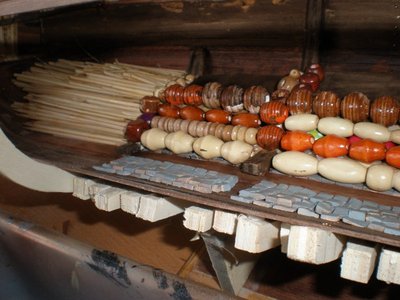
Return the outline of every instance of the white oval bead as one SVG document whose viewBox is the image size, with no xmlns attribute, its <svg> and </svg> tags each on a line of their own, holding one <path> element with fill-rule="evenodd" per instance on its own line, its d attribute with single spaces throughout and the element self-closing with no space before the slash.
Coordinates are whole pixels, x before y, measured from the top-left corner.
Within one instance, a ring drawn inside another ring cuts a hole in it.
<svg viewBox="0 0 400 300">
<path fill-rule="evenodd" d="M 339 182 L 346 183 L 361 183 L 365 182 L 366 175 L 367 169 L 358 162 L 350 159 L 344 158 L 328 158 L 320 160 L 318 166 L 318 170 L 319 174 L 328 179 Z"/>
<path fill-rule="evenodd" d="M 392 183 L 394 172 L 394 168 L 391 167 L 385 164 L 378 164 L 380 165 L 375 165 L 368 168 L 367 172 L 366 181 L 366 185 L 371 189 L 377 191 L 386 191 L 391 189 L 392 187 Z"/>
<path fill-rule="evenodd" d="M 390 141 L 391 141 L 397 144 L 400 144 L 400 130 L 393 130 L 395 131 L 391 131 L 390 136 Z"/>
<path fill-rule="evenodd" d="M 151 128 L 153 129 L 146 130 L 141 136 L 141 142 L 143 146 L 153 151 L 160 150 L 165 148 L 165 137 L 166 137 L 168 133 L 160 129 L 156 128 Z"/>
<path fill-rule="evenodd" d="M 215 158 L 221 156 L 221 148 L 224 143 L 222 140 L 214 136 L 210 135 L 206 135 L 206 136 L 196 139 L 194 143 L 193 144 L 193 150 L 199 155 L 204 158 L 208 159 Z"/>
<path fill-rule="evenodd" d="M 251 156 L 253 148 L 252 146 L 242 141 L 237 140 L 235 141 L 228 142 L 223 144 L 221 148 L 221 155 L 224 159 L 233 164 L 239 164 L 245 161 Z"/>
<path fill-rule="evenodd" d="M 187 153 L 192 152 L 193 148 L 193 145 L 195 138 L 188 134 L 182 131 L 178 131 L 176 132 L 170 133 L 166 136 L 165 141 L 165 146 L 174 153 L 177 154 Z"/>
<path fill-rule="evenodd" d="M 316 129 L 318 125 L 319 118 L 317 115 L 313 114 L 298 114 L 290 116 L 285 120 L 284 124 L 286 129 L 292 131 L 296 130 L 305 131 L 310 131 Z"/>
<path fill-rule="evenodd" d="M 400 171 L 398 171 L 394 173 L 392 180 L 392 184 L 393 188 L 394 188 L 398 191 L 400 191 Z"/>
<path fill-rule="evenodd" d="M 341 137 L 348 137 L 353 135 L 353 133 L 354 123 L 347 119 L 340 118 L 336 117 L 327 117 L 319 120 L 318 125 L 318 131 L 326 135 L 329 134 L 335 134 Z"/>
<path fill-rule="evenodd" d="M 385 126 L 378 124 L 370 122 L 360 122 L 355 124 L 354 129 L 354 134 L 362 138 L 368 138 L 377 142 L 386 142 L 390 140 L 390 132 Z"/>
<path fill-rule="evenodd" d="M 282 152 L 274 156 L 272 162 L 272 166 L 277 170 L 281 172 L 289 175 L 300 176 L 307 176 L 312 175 L 317 173 L 317 169 L 318 161 L 315 157 L 305 153 L 296 151 L 285 151 L 287 152 Z"/>
</svg>

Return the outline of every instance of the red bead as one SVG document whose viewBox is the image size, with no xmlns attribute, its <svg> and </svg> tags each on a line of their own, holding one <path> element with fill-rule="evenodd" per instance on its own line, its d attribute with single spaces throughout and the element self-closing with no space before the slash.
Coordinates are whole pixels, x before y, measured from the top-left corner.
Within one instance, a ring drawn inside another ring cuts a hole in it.
<svg viewBox="0 0 400 300">
<path fill-rule="evenodd" d="M 231 117 L 230 113 L 224 110 L 218 109 L 211 109 L 206 112 L 205 117 L 208 122 L 212 122 L 217 123 L 226 124 L 230 123 L 231 119 Z"/>
<path fill-rule="evenodd" d="M 391 148 L 386 152 L 386 162 L 390 165 L 397 168 L 400 168 L 400 146 L 396 146 Z"/>
<path fill-rule="evenodd" d="M 313 73 L 317 75 L 318 75 L 319 80 L 321 83 L 324 79 L 325 75 L 325 73 L 321 65 L 319 64 L 312 64 L 307 68 L 305 73 Z"/>
<path fill-rule="evenodd" d="M 313 148 L 314 138 L 312 135 L 302 131 L 289 131 L 284 134 L 282 138 L 280 143 L 283 150 L 292 151 L 300 151 L 302 152 Z"/>
<path fill-rule="evenodd" d="M 385 154 L 386 150 L 384 144 L 373 141 L 369 139 L 365 139 L 352 143 L 349 150 L 349 156 L 354 159 L 367 163 L 371 163 L 371 162 L 385 159 Z"/>
<path fill-rule="evenodd" d="M 184 103 L 188 105 L 191 105 L 198 106 L 203 104 L 202 95 L 203 86 L 193 84 L 188 86 L 184 89 L 183 98 Z"/>
<path fill-rule="evenodd" d="M 302 75 L 301 75 L 299 79 L 300 84 L 302 84 L 310 86 L 311 90 L 314 92 L 318 90 L 320 82 L 320 80 L 317 74 L 313 73 L 306 73 Z"/>
<path fill-rule="evenodd" d="M 205 115 L 203 110 L 195 106 L 185 106 L 179 110 L 179 115 L 182 119 L 187 120 L 194 120 L 203 121 L 204 119 L 204 115 Z"/>
<path fill-rule="evenodd" d="M 130 142 L 139 142 L 142 134 L 145 130 L 149 129 L 149 126 L 147 122 L 142 119 L 136 119 L 138 120 L 130 121 L 128 124 L 125 131 L 125 135 L 126 139 Z"/>
<path fill-rule="evenodd" d="M 350 144 L 348 139 L 331 134 L 332 135 L 327 135 L 319 139 L 314 143 L 313 147 L 313 151 L 315 154 L 325 158 L 343 156 L 348 154 L 349 146 Z"/>
<path fill-rule="evenodd" d="M 176 105 L 165 104 L 161 104 L 158 109 L 158 113 L 160 116 L 174 118 L 179 118 L 179 107 L 175 106 Z"/>
<path fill-rule="evenodd" d="M 178 105 L 183 104 L 184 96 L 184 87 L 178 84 L 174 84 L 166 88 L 164 92 L 164 97 L 165 101 L 166 101 L 172 105 Z"/>
<path fill-rule="evenodd" d="M 257 128 L 260 126 L 261 122 L 257 114 L 245 113 L 239 113 L 241 114 L 234 115 L 232 118 L 232 122 L 231 122 L 233 126 L 240 125 L 247 127 L 250 127 Z"/>
</svg>

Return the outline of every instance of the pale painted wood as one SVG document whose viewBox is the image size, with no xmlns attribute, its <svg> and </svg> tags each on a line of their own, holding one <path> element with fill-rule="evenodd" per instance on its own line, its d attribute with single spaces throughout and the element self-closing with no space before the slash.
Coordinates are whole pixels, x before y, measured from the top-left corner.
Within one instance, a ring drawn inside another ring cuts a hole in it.
<svg viewBox="0 0 400 300">
<path fill-rule="evenodd" d="M 355 242 L 347 242 L 346 247 L 344 251 L 342 256 L 341 267 L 341 271 L 340 276 L 343 278 L 362 283 L 368 283 L 369 280 L 373 272 L 375 267 L 378 249 L 377 245 L 365 245 L 360 242 Z"/>
<path fill-rule="evenodd" d="M 282 223 L 280 229 L 280 234 L 281 248 L 281 252 L 283 253 L 287 253 L 289 236 L 290 230 L 291 225 L 286 223 Z"/>
<path fill-rule="evenodd" d="M 280 226 L 280 222 L 269 222 L 263 219 L 244 215 L 240 215 L 238 218 L 235 240 L 235 248 L 253 253 L 259 253 L 271 249 L 280 245 L 279 230 Z"/>
<path fill-rule="evenodd" d="M 396 284 L 400 284 L 400 252 L 392 249 L 383 248 L 380 253 L 379 262 L 377 270 L 377 276 L 376 274 L 377 279 L 385 282 L 389 284 L 392 283 Z"/>
<path fill-rule="evenodd" d="M 123 190 L 118 188 L 108 187 L 110 188 L 102 189 L 99 191 L 94 195 L 94 199 L 95 205 L 98 209 L 110 212 L 120 208 L 120 195 L 125 191 Z"/>
<path fill-rule="evenodd" d="M 344 247 L 344 238 L 331 232 L 316 228 L 304 226 L 291 226 L 289 236 L 287 254 L 288 258 L 299 261 L 314 264 L 324 264 L 336 260 L 342 252 Z"/>
<path fill-rule="evenodd" d="M 88 188 L 90 197 L 94 202 L 95 200 L 95 196 L 102 191 L 106 189 L 110 188 L 110 186 L 105 184 L 95 183 L 91 185 L 90 184 Z"/>
<path fill-rule="evenodd" d="M 73 193 L 73 181 L 74 175 L 56 167 L 39 162 L 32 159 L 17 149 L 5 135 L 3 131 L 0 128 L 0 173 L 11 180 L 20 185 L 33 190 L 44 192 L 54 192 Z"/>
<path fill-rule="evenodd" d="M 219 232 L 231 235 L 235 232 L 237 220 L 237 214 L 223 211 L 219 210 L 215 210 L 214 213 L 213 229 Z"/>
<path fill-rule="evenodd" d="M 78 177 L 74 177 L 73 182 L 73 196 L 74 196 L 82 200 L 89 200 L 91 197 L 89 191 L 89 187 L 95 183 L 94 181 L 86 178 Z"/>
<path fill-rule="evenodd" d="M 199 232 L 205 232 L 211 229 L 212 228 L 213 220 L 213 214 L 214 214 L 213 210 L 203 208 L 195 206 L 191 206 L 187 208 L 186 208 L 184 212 L 184 219 L 183 224 L 186 228 Z"/>
<path fill-rule="evenodd" d="M 164 219 L 174 216 L 183 212 L 182 202 L 177 199 L 160 197 L 155 195 L 150 194 L 148 195 L 141 195 L 139 209 L 136 215 L 137 217 L 151 222 L 155 222 Z"/>
<path fill-rule="evenodd" d="M 139 209 L 140 205 L 140 200 L 143 194 L 131 191 L 125 191 L 127 192 L 121 194 L 120 198 L 121 202 L 121 210 L 131 214 L 136 215 Z"/>
</svg>

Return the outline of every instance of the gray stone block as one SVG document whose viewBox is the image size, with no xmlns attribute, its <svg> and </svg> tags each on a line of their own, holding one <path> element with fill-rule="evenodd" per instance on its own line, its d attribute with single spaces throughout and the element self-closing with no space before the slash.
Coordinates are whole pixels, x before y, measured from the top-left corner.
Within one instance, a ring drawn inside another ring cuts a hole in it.
<svg viewBox="0 0 400 300">
<path fill-rule="evenodd" d="M 363 211 L 350 209 L 349 212 L 349 217 L 356 220 L 361 221 L 365 221 L 366 219 L 366 213 Z"/>
<path fill-rule="evenodd" d="M 361 227 L 367 227 L 369 223 L 364 221 L 362 221 L 348 217 L 343 217 L 342 220 L 343 222 L 354 226 Z"/>
<path fill-rule="evenodd" d="M 316 213 L 321 214 L 329 214 L 333 212 L 334 210 L 334 206 L 328 202 L 327 202 L 322 201 L 317 203 L 315 209 L 314 209 Z"/>
<path fill-rule="evenodd" d="M 301 215 L 309 217 L 318 218 L 319 218 L 319 214 L 318 214 L 313 211 L 303 207 L 299 207 L 297 211 L 298 214 Z"/>
</svg>

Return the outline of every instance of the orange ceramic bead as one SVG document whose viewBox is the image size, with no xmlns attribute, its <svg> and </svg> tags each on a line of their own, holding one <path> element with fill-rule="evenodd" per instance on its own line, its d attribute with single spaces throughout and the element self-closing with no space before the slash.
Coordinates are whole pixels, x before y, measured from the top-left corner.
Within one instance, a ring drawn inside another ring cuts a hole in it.
<svg viewBox="0 0 400 300">
<path fill-rule="evenodd" d="M 281 102 L 273 101 L 274 102 L 270 102 L 262 104 L 260 108 L 260 117 L 262 121 L 268 124 L 281 124 L 285 121 L 289 114 L 289 110 L 287 106 Z"/>
<path fill-rule="evenodd" d="M 210 109 L 212 110 L 208 110 L 205 115 L 205 119 L 209 122 L 217 123 L 226 124 L 230 123 L 231 119 L 231 117 L 230 113 L 224 110 L 218 109 Z"/>
<path fill-rule="evenodd" d="M 165 89 L 164 94 L 164 100 L 169 103 L 173 105 L 178 105 L 183 104 L 184 96 L 183 98 L 184 92 L 184 87 L 178 84 L 173 84 Z"/>
<path fill-rule="evenodd" d="M 344 156 L 348 154 L 350 142 L 347 138 L 342 137 L 332 134 L 323 137 L 317 140 L 313 145 L 313 152 L 318 155 L 325 158 Z"/>
<path fill-rule="evenodd" d="M 263 127 L 259 129 L 256 136 L 257 144 L 261 147 L 267 150 L 274 150 L 278 148 L 281 139 L 285 131 L 281 128 L 273 125 L 269 125 Z"/>
<path fill-rule="evenodd" d="M 391 148 L 386 152 L 386 162 L 390 165 L 397 168 L 400 168 L 400 146 L 396 146 Z"/>
<path fill-rule="evenodd" d="M 158 108 L 158 113 L 160 116 L 174 118 L 179 118 L 179 107 L 169 104 L 160 104 Z"/>
<path fill-rule="evenodd" d="M 386 149 L 384 143 L 380 143 L 369 139 L 362 139 L 351 144 L 349 151 L 349 156 L 354 159 L 367 163 L 371 163 L 371 162 L 385 159 L 385 155 Z"/>
<path fill-rule="evenodd" d="M 195 106 L 186 106 L 181 108 L 180 107 L 179 114 L 180 118 L 184 119 L 185 120 L 194 120 L 203 121 L 205 115 L 203 110 Z"/>
<path fill-rule="evenodd" d="M 251 127 L 256 128 L 260 126 L 261 122 L 257 114 L 245 113 L 239 113 L 241 114 L 234 115 L 232 118 L 232 122 L 231 122 L 233 126 L 240 125 L 247 127 Z"/>
<path fill-rule="evenodd" d="M 202 86 L 193 84 L 194 85 L 190 85 L 185 88 L 183 94 L 183 102 L 188 105 L 191 105 L 198 106 L 202 104 L 203 104 L 202 97 L 202 92 L 203 88 Z"/>
<path fill-rule="evenodd" d="M 314 141 L 314 137 L 311 135 L 305 132 L 301 131 L 289 131 L 284 134 L 281 140 L 281 147 L 283 150 L 292 151 L 301 151 L 301 152 L 305 151 L 309 149 L 312 149 Z"/>
</svg>

